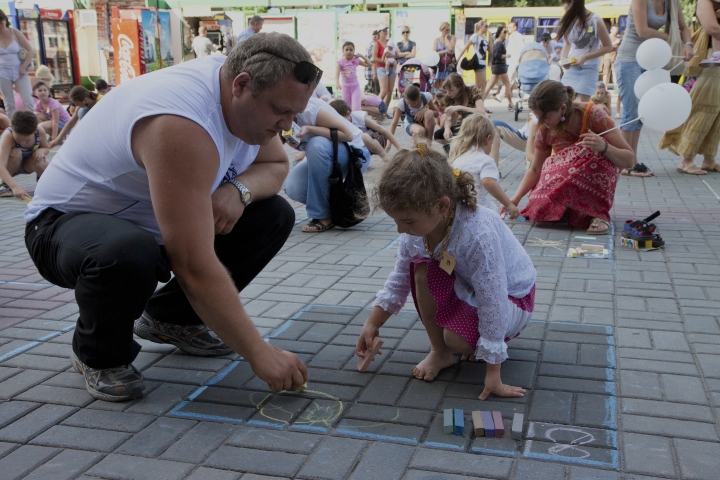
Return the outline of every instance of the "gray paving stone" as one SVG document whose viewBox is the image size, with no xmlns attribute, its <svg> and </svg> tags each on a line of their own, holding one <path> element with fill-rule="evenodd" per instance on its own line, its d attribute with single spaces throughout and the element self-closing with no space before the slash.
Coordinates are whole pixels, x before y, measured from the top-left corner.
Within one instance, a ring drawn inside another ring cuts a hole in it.
<svg viewBox="0 0 720 480">
<path fill-rule="evenodd" d="M 103 455 L 99 453 L 76 450 L 65 450 L 33 471 L 28 476 L 29 479 L 38 480 L 69 480 L 73 479 L 96 463 Z"/>
<path fill-rule="evenodd" d="M 301 341 L 316 342 L 327 344 L 343 329 L 343 325 L 333 324 L 319 323 L 314 325 L 299 338 Z"/>
<path fill-rule="evenodd" d="M 273 395 L 264 402 L 257 412 L 253 415 L 249 421 L 251 423 L 266 425 L 270 424 L 281 426 L 292 423 L 297 417 L 311 402 L 309 399 L 290 395 Z"/>
<path fill-rule="evenodd" d="M 39 406 L 37 403 L 18 401 L 10 401 L 1 403 L 0 404 L 0 428 L 6 426 Z"/>
<path fill-rule="evenodd" d="M 0 383 L 0 399 L 10 399 L 55 375 L 55 373 L 36 370 L 24 370 L 17 374 Z"/>
<path fill-rule="evenodd" d="M 700 366 L 703 372 L 706 377 L 715 378 L 720 378 L 720 355 L 714 355 L 698 354 L 697 357 Z"/>
<path fill-rule="evenodd" d="M 447 473 L 461 474 L 473 476 L 484 476 L 503 479 L 509 477 L 512 461 L 511 459 L 489 456 L 423 448 L 417 450 L 410 464 L 411 468 Z"/>
<path fill-rule="evenodd" d="M 573 397 L 572 393 L 539 390 L 533 392 L 533 399 L 528 417 L 529 420 L 545 422 L 566 424 L 570 423 L 570 419 Z"/>
<path fill-rule="evenodd" d="M 569 379 L 553 377 L 538 376 L 534 387 L 543 390 L 557 390 L 571 392 L 601 394 L 615 394 L 615 384 L 612 382 L 592 380 Z"/>
<path fill-rule="evenodd" d="M 43 385 L 38 385 L 15 397 L 19 400 L 33 401 L 40 403 L 51 403 L 79 407 L 83 407 L 88 405 L 94 401 L 93 397 L 85 389 L 67 388 L 55 386 Z"/>
<path fill-rule="evenodd" d="M 420 426 L 425 426 L 429 425 L 433 415 L 432 411 L 407 408 L 402 408 L 358 403 L 352 406 L 349 410 L 344 413 L 344 418 L 349 418 L 372 421 L 383 422 L 392 422 L 402 424 Z"/>
<path fill-rule="evenodd" d="M 411 379 L 400 399 L 397 403 L 398 406 L 434 410 L 440 402 L 448 385 L 446 382 L 439 381 L 427 382 L 416 379 Z"/>
<path fill-rule="evenodd" d="M 392 423 L 382 423 L 374 421 L 350 419 L 344 419 L 339 422 L 334 431 L 339 435 L 352 437 L 356 438 L 395 441 L 417 445 L 425 429 L 413 426 L 408 426 Z"/>
<path fill-rule="evenodd" d="M 119 412 L 105 411 L 88 409 L 84 409 L 79 411 L 62 422 L 62 425 L 87 428 L 95 428 L 105 430 L 111 430 L 132 433 L 138 432 L 144 428 L 155 420 L 154 416 Z"/>
<path fill-rule="evenodd" d="M 194 466 L 189 464 L 156 459 L 151 459 L 133 456 L 113 454 L 107 456 L 96 465 L 86 472 L 87 474 L 104 478 L 109 478 L 127 480 L 179 480 L 185 478 L 188 472 L 192 470 Z"/>
<path fill-rule="evenodd" d="M 319 351 L 309 363 L 309 366 L 332 369 L 340 369 L 349 359 L 355 355 L 354 349 L 343 346 L 327 345 Z M 381 357 L 377 357 L 377 360 L 381 360 Z"/>
<path fill-rule="evenodd" d="M 456 475 L 445 473 L 440 474 L 436 472 L 427 471 L 421 470 L 409 469 L 406 473 L 405 480 L 465 480 L 470 478 L 473 479 L 479 479 L 480 477 L 471 476 L 463 475 Z"/>
<path fill-rule="evenodd" d="M 201 357 L 178 354 L 164 356 L 158 361 L 154 365 L 158 367 L 181 369 L 190 369 L 216 372 L 220 371 L 229 365 L 231 361 L 225 358 L 219 358 Z"/>
<path fill-rule="evenodd" d="M 594 395 L 582 393 L 576 394 L 576 407 L 574 419 L 574 424 L 601 428 L 605 427 L 614 429 L 616 421 L 613 414 L 616 410 L 616 397 L 607 395 Z"/>
<path fill-rule="evenodd" d="M 628 397 L 635 397 L 662 400 L 663 396 L 658 374 L 650 372 L 628 371 L 620 371 L 620 388 L 623 396 Z"/>
<path fill-rule="evenodd" d="M 89 428 L 82 428 L 56 425 L 33 439 L 31 443 L 37 445 L 65 448 L 97 451 L 102 452 L 110 452 L 131 436 L 127 433 Z"/>
<path fill-rule="evenodd" d="M 226 446 L 222 446 L 206 461 L 205 465 L 221 469 L 235 470 L 259 474 L 289 477 L 293 477 L 305 461 L 307 456 L 282 452 L 259 450 Z"/>
<path fill-rule="evenodd" d="M 601 380 L 604 381 L 608 379 L 608 374 L 607 369 L 598 367 L 580 366 L 553 364 L 548 364 L 542 363 L 539 367 L 538 374 L 541 375 L 561 377 L 597 380 Z"/>
<path fill-rule="evenodd" d="M 212 468 L 200 467 L 184 480 L 236 480 L 240 478 L 240 473 L 226 470 L 221 470 Z M 247 476 L 242 478 L 248 478 Z"/>
<path fill-rule="evenodd" d="M 685 438 L 701 440 L 718 441 L 718 437 L 715 429 L 714 424 L 687 421 L 671 419 L 666 419 L 660 422 L 656 418 L 644 416 L 624 414 L 623 417 L 623 428 L 627 431 L 681 438 Z"/>
<path fill-rule="evenodd" d="M 266 450 L 274 450 L 292 453 L 305 454 L 309 454 L 323 437 L 318 435 L 288 431 L 279 431 L 241 426 L 232 436 L 228 441 L 228 445 L 251 448 L 258 448 Z"/>
<path fill-rule="evenodd" d="M 381 375 L 376 375 L 371 381 L 365 389 L 358 400 L 359 402 L 389 405 L 394 405 L 402 393 L 410 378 L 403 378 Z"/>
<path fill-rule="evenodd" d="M 38 446 L 25 445 L 15 450 L 0 460 L 0 471 L 4 480 L 13 480 L 22 478 L 28 473 L 60 452 L 58 449 Z"/>
<path fill-rule="evenodd" d="M 367 442 L 353 439 L 332 437 L 327 437 L 310 456 L 298 475 L 301 478 L 326 479 L 332 480 L 339 479 L 345 479 L 354 467 L 360 455 L 367 446 Z"/>
<path fill-rule="evenodd" d="M 640 415 L 655 416 L 663 418 L 673 418 L 683 420 L 690 420 L 704 422 L 713 423 L 714 419 L 711 408 L 697 405 L 689 405 L 680 403 L 664 402 L 636 399 L 627 399 L 622 399 L 621 405 L 623 413 Z"/>
<path fill-rule="evenodd" d="M 700 379 L 695 377 L 687 377 L 675 375 L 659 375 L 662 382 L 663 390 L 666 400 L 673 402 L 707 404 L 707 397 L 704 388 Z"/>
<path fill-rule="evenodd" d="M 215 372 L 211 372 L 178 368 L 163 368 L 154 366 L 142 372 L 145 379 L 161 382 L 166 382 L 180 384 L 202 385 L 215 376 Z"/>
<path fill-rule="evenodd" d="M 130 413 L 135 413 L 155 415 L 163 415 L 178 404 L 182 398 L 196 389 L 196 387 L 188 385 L 180 385 L 168 383 L 162 385 L 141 399 L 126 410 Z"/>
<path fill-rule="evenodd" d="M 201 422 L 189 431 L 183 434 L 181 438 L 164 453 L 161 458 L 165 459 L 185 462 L 197 464 L 201 464 L 207 456 L 219 447 L 235 429 L 234 425 L 221 424 L 210 422 Z"/>
<path fill-rule="evenodd" d="M 465 451 L 469 442 L 471 435 L 471 428 L 467 428 L 471 425 L 466 419 L 466 427 L 464 435 L 451 435 L 444 432 L 444 421 L 442 411 L 435 416 L 427 433 L 422 444 L 429 447 Z"/>
<path fill-rule="evenodd" d="M 390 480 L 403 478 L 406 469 L 414 453 L 414 447 L 388 443 L 377 442 L 370 445 L 355 469 L 353 474 L 349 479 L 356 480 L 371 478 L 380 478 Z"/>
<path fill-rule="evenodd" d="M 537 478 L 558 479 L 564 478 L 567 467 L 564 465 L 525 459 L 521 459 L 517 463 L 515 471 L 512 478 L 520 480 L 523 479 Z"/>
<path fill-rule="evenodd" d="M 403 338 L 397 349 L 427 353 L 430 349 L 430 344 L 427 335 L 424 330 L 420 331 L 412 330 Z"/>
<path fill-rule="evenodd" d="M 593 468 L 574 466 L 570 466 L 570 480 L 621 480 L 621 476 L 619 472 L 607 470 L 602 470 Z"/>
<path fill-rule="evenodd" d="M 254 408 L 240 407 L 229 405 L 206 403 L 198 401 L 193 401 L 183 407 L 180 414 L 177 416 L 183 417 L 183 414 L 188 414 L 201 415 L 203 418 L 220 421 L 229 421 L 238 422 L 248 420 L 256 411 Z"/>
<path fill-rule="evenodd" d="M 542 360 L 544 362 L 570 364 L 574 366 L 577 362 L 578 354 L 578 346 L 574 343 L 549 341 L 544 343 Z"/>
<path fill-rule="evenodd" d="M 26 443 L 40 433 L 59 423 L 77 410 L 77 408 L 59 405 L 43 405 L 0 430 L 0 440 L 22 443 Z"/>
<path fill-rule="evenodd" d="M 583 344 L 585 345 L 580 345 L 580 364 L 583 365 L 605 367 L 614 367 L 615 365 L 614 351 L 611 347 L 604 345 Z"/>
<path fill-rule="evenodd" d="M 681 473 L 684 479 L 693 480 L 715 480 L 718 476 L 718 458 L 720 458 L 720 446 L 716 443 L 702 442 L 690 440 L 678 439 L 674 441 Z"/>
<path fill-rule="evenodd" d="M 156 457 L 168 448 L 181 435 L 196 424 L 194 421 L 174 418 L 160 418 L 135 435 L 118 449 L 117 453 L 132 455 L 137 455 L 147 457 Z"/>
</svg>

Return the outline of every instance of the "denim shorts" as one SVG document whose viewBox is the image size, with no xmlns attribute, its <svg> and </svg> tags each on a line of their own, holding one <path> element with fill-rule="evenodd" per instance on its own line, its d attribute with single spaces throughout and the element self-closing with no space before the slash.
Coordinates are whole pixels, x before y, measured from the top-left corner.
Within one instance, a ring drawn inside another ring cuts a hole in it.
<svg viewBox="0 0 720 480">
<path fill-rule="evenodd" d="M 377 67 L 377 74 L 378 78 L 394 77 L 398 76 L 397 75 L 395 67 L 389 67 L 391 68 L 387 69 L 384 67 Z"/>
<path fill-rule="evenodd" d="M 643 71 L 638 62 L 630 62 L 616 61 L 615 66 L 615 70 L 620 97 L 622 105 L 622 113 L 621 124 L 628 122 L 639 117 L 638 110 L 639 101 L 634 91 L 634 86 L 636 81 Z M 639 120 L 619 128 L 624 131 L 630 132 L 643 129 L 643 122 Z"/>
<path fill-rule="evenodd" d="M 377 108 L 378 108 L 379 112 L 384 115 L 387 112 L 388 108 L 385 102 L 383 101 L 381 101 Z"/>
</svg>

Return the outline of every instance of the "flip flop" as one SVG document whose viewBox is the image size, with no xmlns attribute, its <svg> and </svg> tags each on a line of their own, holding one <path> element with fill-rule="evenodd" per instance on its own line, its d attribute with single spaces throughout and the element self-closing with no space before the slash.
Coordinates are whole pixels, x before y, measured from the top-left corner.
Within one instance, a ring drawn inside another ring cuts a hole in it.
<svg viewBox="0 0 720 480">
<path fill-rule="evenodd" d="M 589 228 L 587 229 L 586 234 L 591 235 L 608 235 L 610 228 L 609 222 L 603 219 L 598 218 L 594 218 Z M 605 229 L 601 230 L 592 230 L 592 228 L 600 228 L 601 224 L 605 224 Z"/>
<path fill-rule="evenodd" d="M 9 198 L 14 197 L 14 195 L 11 190 L 9 186 L 3 183 L 0 187 L 0 198 Z"/>
<path fill-rule="evenodd" d="M 623 175 L 638 177 L 647 177 L 654 176 L 653 172 L 643 163 L 638 163 L 633 167 L 629 169 L 623 169 L 621 173 Z"/>
<path fill-rule="evenodd" d="M 326 225 L 321 222 L 320 220 L 316 219 L 311 219 L 311 221 L 302 228 L 302 231 L 306 233 L 320 233 L 328 230 L 334 227 L 334 224 L 330 223 Z"/>
<path fill-rule="evenodd" d="M 720 166 L 717 162 L 713 161 L 713 163 L 709 166 L 704 166 L 703 165 L 702 170 L 708 172 L 715 172 L 720 173 Z"/>
<path fill-rule="evenodd" d="M 676 169 L 679 173 L 695 175 L 706 175 L 706 171 L 697 167 L 694 163 L 687 166 L 681 163 L 681 165 Z"/>
</svg>

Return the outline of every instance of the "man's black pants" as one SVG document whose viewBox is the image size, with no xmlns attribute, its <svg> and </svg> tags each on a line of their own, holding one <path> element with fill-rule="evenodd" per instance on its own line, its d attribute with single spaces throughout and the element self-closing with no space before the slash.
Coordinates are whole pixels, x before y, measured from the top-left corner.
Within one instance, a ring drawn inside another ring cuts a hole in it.
<svg viewBox="0 0 720 480">
<path fill-rule="evenodd" d="M 73 338 L 73 349 L 82 362 L 93 368 L 110 368 L 132 363 L 141 348 L 133 339 L 133 323 L 145 310 L 158 321 L 184 326 L 202 324 L 201 320 L 194 311 L 175 277 L 170 280 L 171 267 L 164 247 L 158 245 L 153 236 L 133 223 L 110 215 L 78 212 L 65 214 L 53 209 L 48 209 L 26 226 L 26 245 L 33 261 L 43 277 L 56 285 L 74 290 L 79 310 L 79 316 Z M 249 284 L 278 252 L 288 238 L 295 221 L 294 211 L 282 197 L 275 196 L 266 200 L 255 202 L 248 206 L 230 233 L 215 236 L 215 252 L 221 263 L 226 267 L 239 291 Z M 156 292 L 157 282 L 169 282 Z"/>
</svg>

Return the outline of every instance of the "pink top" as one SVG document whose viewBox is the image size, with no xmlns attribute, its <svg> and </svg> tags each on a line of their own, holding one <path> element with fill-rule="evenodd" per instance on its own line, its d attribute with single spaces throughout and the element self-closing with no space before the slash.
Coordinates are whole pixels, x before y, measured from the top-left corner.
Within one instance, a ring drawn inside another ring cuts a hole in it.
<svg viewBox="0 0 720 480">
<path fill-rule="evenodd" d="M 377 107 L 381 104 L 382 100 L 380 97 L 370 94 L 365 94 L 365 100 L 361 103 L 364 105 L 375 107 Z"/>
<path fill-rule="evenodd" d="M 14 97 L 15 101 L 16 109 L 23 109 L 24 107 L 24 103 L 19 93 L 16 92 Z M 34 104 L 37 105 L 38 101 L 37 97 L 32 97 Z"/>
<path fill-rule="evenodd" d="M 58 101 L 52 98 L 48 98 L 48 107 L 44 110 L 39 100 L 36 101 L 34 111 L 37 112 L 43 113 L 48 120 L 52 120 L 52 111 L 59 110 L 59 122 L 66 122 L 70 121 L 70 117 L 68 113 Z"/>
<path fill-rule="evenodd" d="M 358 83 L 357 74 L 357 68 L 360 64 L 360 58 L 355 57 L 348 61 L 344 58 L 339 59 L 338 63 L 341 69 L 340 75 L 342 84 L 353 84 Z"/>
</svg>

